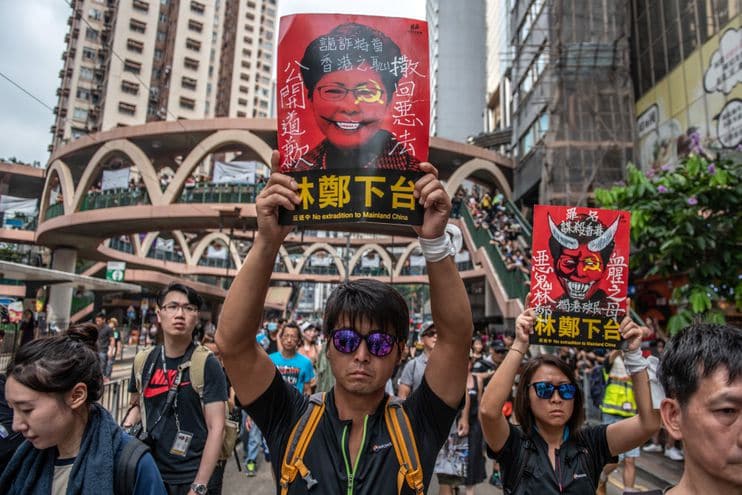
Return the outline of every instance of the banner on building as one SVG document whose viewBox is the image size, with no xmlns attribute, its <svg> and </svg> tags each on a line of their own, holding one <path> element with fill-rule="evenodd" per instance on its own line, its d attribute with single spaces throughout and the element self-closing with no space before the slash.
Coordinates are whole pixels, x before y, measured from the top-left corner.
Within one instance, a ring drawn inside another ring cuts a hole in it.
<svg viewBox="0 0 742 495">
<path fill-rule="evenodd" d="M 380 256 L 374 253 L 367 256 L 365 255 L 361 257 L 361 268 L 377 269 L 381 267 L 381 261 Z"/>
<path fill-rule="evenodd" d="M 155 242 L 155 246 L 156 250 L 168 252 L 174 252 L 174 239 L 164 239 L 158 237 Z"/>
<path fill-rule="evenodd" d="M 117 170 L 104 170 L 102 175 L 101 188 L 104 191 L 114 189 L 128 189 L 129 185 L 130 171 L 130 167 Z"/>
<path fill-rule="evenodd" d="M 422 223 L 422 208 L 413 198 L 414 183 L 421 175 L 419 163 L 427 160 L 429 139 L 429 94 L 428 33 L 427 22 L 419 19 L 358 14 L 299 13 L 282 17 L 280 21 L 277 76 L 278 144 L 281 155 L 281 172 L 294 175 L 302 201 L 294 211 L 283 210 L 280 219 L 283 224 L 329 224 L 349 222 L 374 222 L 418 225 Z"/>
<path fill-rule="evenodd" d="M 317 267 L 328 267 L 333 264 L 333 257 L 328 254 L 324 253 L 317 253 L 319 254 L 312 255 L 310 259 L 310 266 Z"/>
<path fill-rule="evenodd" d="M 621 340 L 618 328 L 627 310 L 627 293 L 629 270 L 630 212 L 577 207 L 537 205 L 534 210 L 530 307 L 534 307 L 537 315 L 531 342 L 544 345 L 617 348 Z"/>
<path fill-rule="evenodd" d="M 214 243 L 209 245 L 207 249 L 206 257 L 210 259 L 216 259 L 227 260 L 229 252 L 225 245 L 218 243 Z"/>
<path fill-rule="evenodd" d="M 228 163 L 217 161 L 214 166 L 212 182 L 219 184 L 255 184 L 256 180 L 256 169 L 259 162 L 251 161 L 234 161 Z"/>
</svg>

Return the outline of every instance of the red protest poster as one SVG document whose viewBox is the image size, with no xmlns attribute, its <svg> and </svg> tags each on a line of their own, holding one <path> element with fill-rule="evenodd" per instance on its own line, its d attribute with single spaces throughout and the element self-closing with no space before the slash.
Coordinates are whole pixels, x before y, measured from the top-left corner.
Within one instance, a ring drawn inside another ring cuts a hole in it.
<svg viewBox="0 0 742 495">
<path fill-rule="evenodd" d="M 537 315 L 533 340 L 537 344 L 616 348 L 620 342 L 618 327 L 626 312 L 626 296 L 629 276 L 630 212 L 578 207 L 537 205 L 534 210 L 530 307 L 535 308 Z"/>
<path fill-rule="evenodd" d="M 277 77 L 278 148 L 281 154 L 281 172 L 293 174 L 304 187 L 302 205 L 287 220 L 291 223 L 329 223 L 347 221 L 374 221 L 415 224 L 421 222 L 421 211 L 409 200 L 407 191 L 420 174 L 419 163 L 427 160 L 429 140 L 429 89 L 427 24 L 423 20 L 350 14 L 295 14 L 280 19 Z"/>
</svg>

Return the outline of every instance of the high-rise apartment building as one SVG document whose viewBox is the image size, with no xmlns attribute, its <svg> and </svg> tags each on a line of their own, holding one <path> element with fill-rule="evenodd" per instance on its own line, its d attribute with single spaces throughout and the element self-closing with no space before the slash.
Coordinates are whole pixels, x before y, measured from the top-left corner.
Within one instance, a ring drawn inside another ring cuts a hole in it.
<svg viewBox="0 0 742 495">
<path fill-rule="evenodd" d="M 269 117 L 272 95 L 273 40 L 277 17 L 276 0 L 71 0 L 72 14 L 68 21 L 70 29 L 65 39 L 68 47 L 63 54 L 65 63 L 60 75 L 60 83 L 51 150 L 85 134 L 152 121 L 217 117 Z"/>
<path fill-rule="evenodd" d="M 575 0 L 514 0 L 510 13 L 510 32 L 514 55 L 512 65 L 513 103 L 512 120 L 512 146 L 517 161 L 514 176 L 514 200 L 529 205 L 537 203 L 590 205 L 595 188 L 609 186 L 623 178 L 626 164 L 633 159 L 634 143 L 634 106 L 629 64 L 629 45 L 630 19 L 628 3 Z"/>
<path fill-rule="evenodd" d="M 431 96 L 431 135 L 462 141 L 468 137 L 483 132 L 483 112 L 485 97 L 485 0 L 468 0 L 464 3 L 453 0 L 426 0 L 426 16 L 429 28 L 430 48 Z"/>
</svg>

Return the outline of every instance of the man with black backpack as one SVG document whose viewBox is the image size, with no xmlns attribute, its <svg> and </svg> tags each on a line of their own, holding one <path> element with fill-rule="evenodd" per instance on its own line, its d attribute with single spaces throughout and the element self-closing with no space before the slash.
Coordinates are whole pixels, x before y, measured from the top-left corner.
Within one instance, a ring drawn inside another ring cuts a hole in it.
<svg viewBox="0 0 742 495">
<path fill-rule="evenodd" d="M 199 495 L 221 493 L 224 464 L 222 448 L 225 436 L 226 404 L 228 397 L 226 378 L 218 359 L 205 347 L 193 343 L 192 336 L 203 300 L 192 288 L 174 282 L 162 291 L 158 301 L 157 317 L 163 332 L 164 341 L 162 345 L 141 352 L 136 356 L 129 387 L 132 407 L 124 422 L 123 427 L 131 427 L 141 420 L 146 435 L 145 440 L 150 446 L 169 495 Z"/>
<path fill-rule="evenodd" d="M 390 399 L 383 391 L 398 362 L 409 331 L 409 310 L 403 297 L 389 286 L 373 279 L 345 282 L 333 291 L 326 303 L 323 327 L 330 336 L 326 354 L 337 383 L 328 393 L 306 397 L 285 381 L 255 339 L 276 255 L 291 227 L 278 224 L 279 206 L 292 210 L 300 202 L 296 180 L 276 172 L 256 200 L 258 235 L 225 300 L 216 338 L 224 363 L 238 397 L 267 439 L 278 492 L 283 495 L 312 494 L 424 494 L 432 476 L 434 462 L 464 397 L 473 324 L 465 287 L 454 262 L 455 249 L 446 229 L 452 205 L 431 164 L 422 163 L 425 175 L 415 183 L 414 196 L 425 209 L 422 227 L 415 227 L 427 263 L 433 316 L 438 340 L 430 355 L 421 385 L 403 402 Z M 278 156 L 274 153 L 272 165 L 277 166 Z"/>
</svg>

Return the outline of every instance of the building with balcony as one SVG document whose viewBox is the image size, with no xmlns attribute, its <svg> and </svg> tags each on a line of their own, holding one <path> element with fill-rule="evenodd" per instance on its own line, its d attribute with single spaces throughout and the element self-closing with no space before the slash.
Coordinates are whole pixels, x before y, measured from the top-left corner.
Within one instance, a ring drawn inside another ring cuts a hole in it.
<svg viewBox="0 0 742 495">
<path fill-rule="evenodd" d="M 68 21 L 69 30 L 65 38 L 67 47 L 63 54 L 64 65 L 60 73 L 60 84 L 50 147 L 51 151 L 86 134 L 155 121 L 168 121 L 214 117 L 269 117 L 272 98 L 273 41 L 276 24 L 276 0 L 216 0 L 212 1 L 136 0 L 115 2 L 110 0 L 71 0 L 72 12 Z"/>
</svg>

